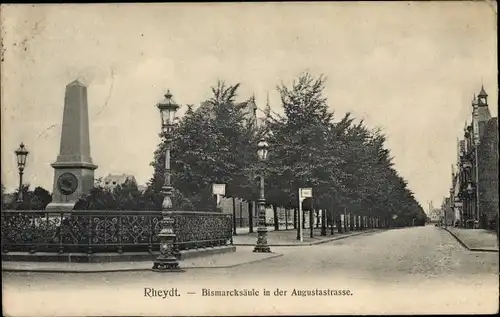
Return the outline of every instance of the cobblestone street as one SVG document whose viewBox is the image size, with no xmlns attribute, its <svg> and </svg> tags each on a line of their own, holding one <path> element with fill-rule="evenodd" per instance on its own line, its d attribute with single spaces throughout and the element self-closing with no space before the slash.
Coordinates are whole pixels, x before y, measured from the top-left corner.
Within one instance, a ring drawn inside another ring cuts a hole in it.
<svg viewBox="0 0 500 317">
<path fill-rule="evenodd" d="M 319 245 L 290 247 L 273 247 L 272 251 L 284 256 L 230 268 L 190 269 L 178 274 L 164 274 L 149 272 L 96 273 L 80 274 L 28 273 L 3 273 L 4 313 L 8 315 L 103 315 L 110 314 L 145 315 L 214 314 L 223 312 L 214 309 L 220 305 L 224 314 L 257 314 L 356 313 L 360 314 L 405 313 L 443 313 L 447 312 L 476 313 L 494 313 L 498 308 L 498 253 L 466 251 L 447 231 L 431 226 L 390 230 L 365 234 Z M 271 296 L 247 297 L 202 297 L 202 287 L 213 290 L 254 288 L 261 291 L 265 288 L 271 291 Z M 352 292 L 351 296 L 340 297 L 336 296 L 289 297 L 292 289 L 348 289 Z M 181 297 L 164 299 L 144 297 L 144 287 L 160 289 L 178 288 Z M 288 291 L 287 296 L 272 296 L 277 287 Z M 252 251 L 252 247 L 238 247 L 238 250 Z"/>
</svg>

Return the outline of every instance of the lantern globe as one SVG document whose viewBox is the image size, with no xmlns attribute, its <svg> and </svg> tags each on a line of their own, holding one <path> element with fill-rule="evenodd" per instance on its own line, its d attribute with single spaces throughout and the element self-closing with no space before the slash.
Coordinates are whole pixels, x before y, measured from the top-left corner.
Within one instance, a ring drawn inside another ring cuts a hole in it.
<svg viewBox="0 0 500 317">
<path fill-rule="evenodd" d="M 157 104 L 157 108 L 159 109 L 161 116 L 162 124 L 162 128 L 166 128 L 174 124 L 176 110 L 179 108 L 179 105 L 174 102 L 172 98 L 172 95 L 169 90 L 168 90 L 166 94 L 164 96 L 165 98 Z"/>
<path fill-rule="evenodd" d="M 258 148 L 257 153 L 260 160 L 263 161 L 267 160 L 268 152 L 268 148 L 269 146 L 267 142 L 263 139 L 261 139 L 258 144 L 257 147 Z"/>
<path fill-rule="evenodd" d="M 29 152 L 26 149 L 24 144 L 22 143 L 21 142 L 20 146 L 15 152 L 17 158 L 17 162 L 19 169 L 24 169 L 24 168 L 26 164 L 26 159 Z"/>
</svg>

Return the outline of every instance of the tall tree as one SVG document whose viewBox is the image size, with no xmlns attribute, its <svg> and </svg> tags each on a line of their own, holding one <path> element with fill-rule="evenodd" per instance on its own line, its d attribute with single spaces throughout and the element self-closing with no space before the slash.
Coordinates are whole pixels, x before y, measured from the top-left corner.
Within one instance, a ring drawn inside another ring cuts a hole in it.
<svg viewBox="0 0 500 317">
<path fill-rule="evenodd" d="M 212 183 L 218 183 L 226 184 L 226 197 L 243 197 L 253 193 L 253 165 L 255 161 L 255 132 L 245 116 L 243 109 L 247 104 L 235 102 L 239 85 L 227 85 L 220 80 L 216 87 L 212 87 L 212 97 L 195 110 L 190 105 L 174 134 L 171 158 L 174 186 L 188 198 L 197 210 L 212 210 L 214 202 L 212 194 Z M 165 153 L 165 143 L 163 140 L 157 149 L 152 165 L 154 169 L 154 174 L 150 182 L 150 188 L 158 190 L 163 180 Z"/>
<path fill-rule="evenodd" d="M 272 181 L 269 185 L 272 194 L 270 198 L 278 204 L 284 204 L 291 207 L 297 205 L 298 197 L 298 187 L 314 187 L 315 203 L 325 205 L 332 200 L 332 192 L 339 191 L 342 187 L 343 172 L 340 168 L 341 158 L 340 157 L 335 127 L 333 123 L 333 113 L 328 110 L 327 101 L 323 94 L 325 79 L 321 76 L 316 78 L 305 72 L 294 82 L 290 88 L 284 85 L 278 86 L 284 111 L 284 116 L 268 119 L 268 129 L 272 132 L 269 139 L 272 145 L 272 154 L 269 166 Z"/>
</svg>

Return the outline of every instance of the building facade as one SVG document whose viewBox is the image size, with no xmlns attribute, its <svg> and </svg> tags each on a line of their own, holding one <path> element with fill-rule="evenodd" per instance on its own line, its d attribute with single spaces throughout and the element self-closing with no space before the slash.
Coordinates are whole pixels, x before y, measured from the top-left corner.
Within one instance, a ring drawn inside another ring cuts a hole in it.
<svg viewBox="0 0 500 317">
<path fill-rule="evenodd" d="M 441 209 L 437 208 L 435 208 L 431 210 L 429 214 L 430 222 L 434 223 L 438 223 L 440 221 L 442 214 L 442 213 Z"/>
<path fill-rule="evenodd" d="M 101 185 L 105 188 L 111 190 L 115 189 L 117 186 L 126 184 L 127 183 L 138 185 L 137 184 L 136 178 L 132 175 L 126 174 L 110 174 L 108 175 L 102 179 L 102 181 Z"/>
<path fill-rule="evenodd" d="M 450 191 L 451 200 L 455 202 L 454 208 L 459 217 L 460 226 L 468 228 L 496 229 L 498 221 L 498 120 L 491 116 L 487 100 L 488 96 L 483 86 L 478 96 L 472 100 L 472 121 L 465 126 L 463 140 L 459 141 L 458 166 L 457 174 L 453 176 L 453 182 Z"/>
</svg>

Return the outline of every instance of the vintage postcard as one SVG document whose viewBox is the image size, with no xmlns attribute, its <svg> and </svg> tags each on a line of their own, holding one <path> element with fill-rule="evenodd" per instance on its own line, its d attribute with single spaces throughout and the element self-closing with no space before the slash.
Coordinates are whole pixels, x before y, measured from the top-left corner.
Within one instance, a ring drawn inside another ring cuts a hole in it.
<svg viewBox="0 0 500 317">
<path fill-rule="evenodd" d="M 1 5 L 1 189 L 2 307 L 4 316 L 193 316 L 495 314 L 499 307 L 497 5 L 494 1 L 336 2 L 272 2 L 108 4 L 7 4 Z"/>
</svg>

